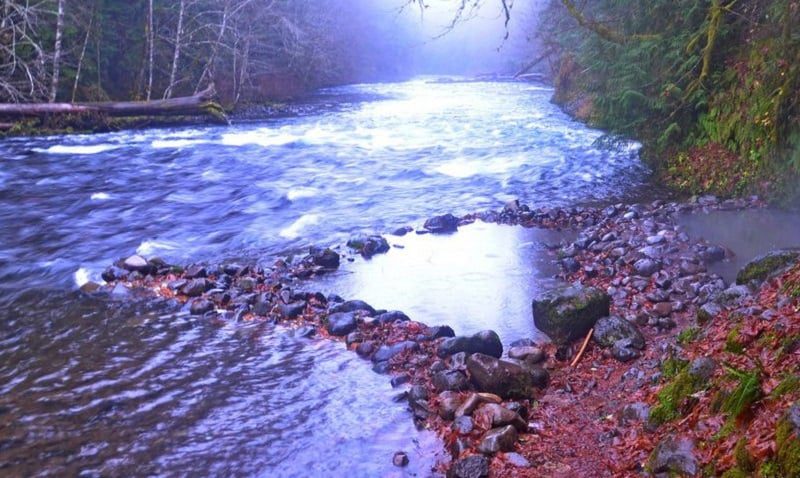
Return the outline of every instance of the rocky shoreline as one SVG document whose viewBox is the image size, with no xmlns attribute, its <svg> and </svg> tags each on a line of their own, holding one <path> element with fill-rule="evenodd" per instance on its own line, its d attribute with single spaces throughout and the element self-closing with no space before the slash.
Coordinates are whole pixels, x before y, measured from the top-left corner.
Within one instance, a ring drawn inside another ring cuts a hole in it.
<svg viewBox="0 0 800 478">
<path fill-rule="evenodd" d="M 746 376 L 754 340 L 772 334 L 775 340 L 785 340 L 771 329 L 781 323 L 780 333 L 798 336 L 797 297 L 782 293 L 770 304 L 763 296 L 778 286 L 800 255 L 772 256 L 745 269 L 740 285 L 729 285 L 707 267 L 731 254 L 722 247 L 691 240 L 676 224 L 676 216 L 688 212 L 763 207 L 758 199 L 721 201 L 705 196 L 689 203 L 622 204 L 605 208 L 531 208 L 513 201 L 505 209 L 457 218 L 449 214 L 429 219 L 418 233 L 448 234 L 476 220 L 541 228 L 577 230 L 579 238 L 556 251 L 565 287 L 531 299 L 536 325 L 554 341 L 543 345 L 521 339 L 505 350 L 496 332 L 486 331 L 467 337 L 457 337 L 448 325 L 429 326 L 409 319 L 402 311 L 377 310 L 365 302 L 300 290 L 314 285 L 310 278 L 338 269 L 343 256 L 331 249 L 312 248 L 306 256 L 278 261 L 271 267 L 232 265 L 174 267 L 156 258 L 131 257 L 118 262 L 103 274 L 106 285 L 88 284 L 83 290 L 123 298 L 135 293 L 177 301 L 200 320 L 218 321 L 265 320 L 292 326 L 298 336 L 338 339 L 364 359 L 372 361 L 375 372 L 391 374 L 393 386 L 408 385 L 398 400 L 406 400 L 418 426 L 434 430 L 443 438 L 453 459 L 431 472 L 462 478 L 488 476 L 630 476 L 683 474 L 715 476 L 743 468 L 734 455 L 750 454 L 754 466 L 771 466 L 780 472 L 796 470 L 800 411 L 790 405 L 800 398 L 797 384 L 773 404 L 760 399 L 773 391 L 750 392 L 747 413 L 753 413 L 752 405 L 777 410 L 772 429 L 760 442 L 739 445 L 741 409 L 731 421 L 707 418 L 702 433 L 688 427 L 702 422 L 692 416 L 711 413 L 711 391 L 730 389 L 723 381 L 735 369 Z M 790 342 L 780 360 L 760 354 L 759 383 L 778 388 L 777 374 L 789 374 L 800 365 L 796 343 Z M 348 247 L 366 258 L 389 251 L 389 240 L 378 235 L 353 238 Z M 753 339 L 737 348 L 741 353 L 726 352 L 731 327 L 738 327 L 736 340 Z M 705 439 L 726 426 L 731 430 L 709 450 Z M 409 458 L 399 451 L 393 463 L 403 467 Z M 713 346 L 720 337 L 724 338 L 721 351 Z M 393 233 L 399 235 L 413 232 L 404 227 Z"/>
</svg>

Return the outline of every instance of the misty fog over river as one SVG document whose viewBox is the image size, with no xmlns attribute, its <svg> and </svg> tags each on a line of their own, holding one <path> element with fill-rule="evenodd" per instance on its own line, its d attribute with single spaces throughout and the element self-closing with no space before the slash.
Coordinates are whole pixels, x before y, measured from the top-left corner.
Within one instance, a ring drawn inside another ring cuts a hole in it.
<svg viewBox="0 0 800 478">
<path fill-rule="evenodd" d="M 336 344 L 297 339 L 272 325 L 198 324 L 166 304 L 131 304 L 123 307 L 74 293 L 76 283 L 99 279 L 100 272 L 113 261 L 136 252 L 178 263 L 248 260 L 270 263 L 278 254 L 311 244 L 336 245 L 357 231 L 386 232 L 441 212 L 464 213 L 499 207 L 512 198 L 537 206 L 604 202 L 646 191 L 647 169 L 640 164 L 636 145 L 612 151 L 594 146 L 601 133 L 578 124 L 549 102 L 552 89 L 531 83 L 449 83 L 423 78 L 404 83 L 348 86 L 324 90 L 302 105 L 302 114 L 223 127 L 157 129 L 82 136 L 10 139 L 0 143 L 4 166 L 0 173 L 0 315 L 0 424 L 13 432 L 0 446 L 0 463 L 19 474 L 43 470 L 61 475 L 93 470 L 105 474 L 223 474 L 299 476 L 375 476 L 392 470 L 391 453 L 404 448 L 413 458 L 408 475 L 428 468 L 435 457 L 417 455 L 436 446 L 434 437 L 416 431 L 403 405 L 393 403 L 387 379 Z M 537 262 L 501 259 L 483 263 L 522 270 L 520 277 L 536 277 Z M 540 238 L 513 231 L 508 237 L 477 233 L 511 249 Z M 436 319 L 458 328 L 457 318 L 444 310 Z M 484 287 L 479 277 L 459 292 Z M 358 281 L 351 281 L 347 292 L 358 293 Z M 496 269 L 489 279 L 504 275 Z"/>
</svg>

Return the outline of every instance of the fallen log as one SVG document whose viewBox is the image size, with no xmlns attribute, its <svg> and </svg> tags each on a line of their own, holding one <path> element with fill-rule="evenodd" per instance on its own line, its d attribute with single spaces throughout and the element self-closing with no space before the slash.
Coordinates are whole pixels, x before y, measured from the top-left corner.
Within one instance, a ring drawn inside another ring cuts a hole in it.
<svg viewBox="0 0 800 478">
<path fill-rule="evenodd" d="M 36 117 L 52 115 L 87 114 L 95 114 L 112 117 L 157 116 L 182 116 L 209 115 L 220 121 L 227 123 L 228 121 L 223 109 L 214 100 L 216 93 L 213 85 L 209 85 L 207 89 L 191 96 L 149 101 L 106 102 L 76 103 L 0 103 L 0 117 L 9 118 Z"/>
</svg>

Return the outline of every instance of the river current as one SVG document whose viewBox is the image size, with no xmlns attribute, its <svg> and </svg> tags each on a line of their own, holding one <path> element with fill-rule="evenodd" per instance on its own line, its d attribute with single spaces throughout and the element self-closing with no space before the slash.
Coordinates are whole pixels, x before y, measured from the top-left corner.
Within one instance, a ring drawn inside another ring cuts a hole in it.
<svg viewBox="0 0 800 478">
<path fill-rule="evenodd" d="M 0 470 L 3 475 L 329 476 L 426 476 L 441 444 L 429 433 L 416 431 L 405 408 L 391 400 L 398 390 L 339 344 L 296 338 L 289 332 L 270 325 L 208 324 L 190 319 L 169 303 L 117 303 L 80 295 L 75 286 L 94 279 L 115 259 L 137 253 L 181 264 L 232 259 L 270 263 L 276 255 L 312 244 L 333 245 L 360 231 L 386 232 L 444 211 L 459 214 L 500 207 L 512 197 L 536 206 L 605 202 L 646 192 L 648 178 L 635 145 L 611 150 L 595 145 L 602 134 L 572 120 L 550 102 L 551 88 L 529 83 L 445 83 L 423 78 L 403 83 L 347 86 L 321 91 L 297 107 L 303 113 L 227 127 L 188 127 L 60 137 L 10 139 L 0 142 Z M 352 297 L 363 294 L 379 307 L 392 307 L 394 298 L 421 314 L 435 310 L 435 319 L 465 333 L 488 326 L 500 328 L 505 340 L 535 333 L 531 325 L 503 330 L 500 317 L 460 321 L 471 311 L 489 315 L 494 300 L 501 311 L 527 307 L 531 283 L 547 276 L 541 257 L 546 242 L 559 240 L 546 234 L 477 225 L 458 242 L 411 237 L 401 244 L 415 260 L 383 260 L 363 275 L 335 278 L 318 285 Z M 448 292 L 471 298 L 456 308 L 429 306 Z M 390 465 L 396 450 L 408 451 L 412 464 L 402 471 Z M 449 269 L 464 279 L 458 288 L 449 287 L 454 277 L 438 274 Z M 387 267 L 393 281 L 380 288 Z M 510 296 L 502 292 L 521 284 Z"/>
</svg>

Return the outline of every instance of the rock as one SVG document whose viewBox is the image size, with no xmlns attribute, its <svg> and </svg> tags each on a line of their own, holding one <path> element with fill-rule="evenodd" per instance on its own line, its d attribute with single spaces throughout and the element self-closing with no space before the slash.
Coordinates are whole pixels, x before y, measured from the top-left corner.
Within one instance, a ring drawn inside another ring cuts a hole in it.
<svg viewBox="0 0 800 478">
<path fill-rule="evenodd" d="M 461 391 L 469 389 L 469 382 L 466 376 L 463 372 L 456 370 L 447 370 L 436 373 L 432 376 L 432 383 L 437 391 Z"/>
<path fill-rule="evenodd" d="M 451 233 L 457 231 L 459 222 L 459 219 L 450 214 L 440 216 L 436 216 L 429 219 L 424 223 L 424 228 L 432 233 Z"/>
<path fill-rule="evenodd" d="M 736 279 L 736 283 L 742 285 L 748 284 L 751 282 L 762 282 L 782 272 L 788 267 L 796 263 L 800 260 L 800 250 L 781 250 L 774 251 L 753 260 L 740 270 Z"/>
<path fill-rule="evenodd" d="M 442 419 L 450 421 L 456 417 L 457 410 L 461 407 L 462 401 L 458 393 L 451 391 L 444 391 L 439 394 L 438 414 Z"/>
<path fill-rule="evenodd" d="M 409 321 L 410 319 L 407 315 L 400 311 L 390 311 L 378 315 L 376 319 L 379 323 L 384 324 L 401 321 Z"/>
<path fill-rule="evenodd" d="M 467 358 L 467 367 L 472 381 L 480 391 L 492 393 L 505 398 L 529 398 L 533 384 L 532 377 L 524 368 L 517 364 L 500 360 L 491 356 L 479 353 L 475 353 Z"/>
<path fill-rule="evenodd" d="M 305 301 L 298 301 L 288 304 L 282 304 L 280 307 L 281 316 L 286 319 L 294 319 L 298 317 L 302 314 L 305 309 L 307 305 Z"/>
<path fill-rule="evenodd" d="M 356 346 L 356 354 L 362 357 L 367 357 L 372 354 L 375 350 L 375 343 L 371 341 L 363 342 Z"/>
<path fill-rule="evenodd" d="M 350 333 L 346 336 L 345 340 L 345 344 L 349 347 L 354 344 L 363 342 L 363 336 L 360 332 L 356 330 L 356 331 Z"/>
<path fill-rule="evenodd" d="M 459 459 L 454 463 L 448 475 L 452 475 L 452 478 L 483 478 L 489 476 L 489 461 L 486 457 L 479 455 L 472 455 L 467 457 Z"/>
<path fill-rule="evenodd" d="M 523 433 L 527 431 L 527 422 L 518 414 L 506 408 L 499 404 L 493 403 L 489 403 L 481 406 L 475 414 L 486 418 L 485 422 L 480 420 L 479 423 L 489 423 L 492 428 L 501 427 L 508 425 L 512 426 L 518 431 Z"/>
<path fill-rule="evenodd" d="M 146 274 L 151 268 L 146 259 L 138 255 L 133 255 L 124 260 L 123 265 L 124 269 L 131 271 L 136 271 L 141 273 Z"/>
<path fill-rule="evenodd" d="M 473 431 L 474 425 L 472 418 L 468 416 L 460 416 L 455 419 L 451 427 L 455 431 L 461 435 L 467 435 Z"/>
<path fill-rule="evenodd" d="M 702 325 L 710 322 L 716 317 L 721 314 L 723 310 L 721 306 L 714 302 L 708 302 L 701 306 L 697 311 L 696 319 L 698 324 Z"/>
<path fill-rule="evenodd" d="M 518 436 L 516 429 L 511 425 L 503 427 L 491 429 L 484 434 L 478 447 L 478 449 L 481 453 L 490 455 L 502 451 L 512 451 L 516 443 Z"/>
<path fill-rule="evenodd" d="M 646 422 L 649 418 L 650 408 L 645 402 L 637 402 L 624 406 L 620 415 L 620 419 L 623 424 L 626 424 L 630 422 Z"/>
<path fill-rule="evenodd" d="M 710 264 L 724 260 L 726 256 L 726 252 L 724 248 L 716 246 L 709 246 L 702 252 L 701 256 L 705 262 Z"/>
<path fill-rule="evenodd" d="M 316 329 L 314 326 L 310 326 L 302 326 L 295 330 L 294 337 L 304 338 L 308 338 L 313 337 L 316 333 Z"/>
<path fill-rule="evenodd" d="M 413 341 L 405 341 L 389 345 L 384 345 L 379 348 L 371 359 L 376 362 L 391 360 L 395 356 L 407 351 L 416 351 L 420 349 L 419 344 Z"/>
<path fill-rule="evenodd" d="M 116 280 L 122 280 L 126 279 L 129 273 L 128 271 L 122 268 L 114 266 L 110 266 L 101 274 L 101 278 L 105 281 L 110 283 Z"/>
<path fill-rule="evenodd" d="M 331 310 L 332 313 L 346 313 L 351 312 L 364 311 L 371 315 L 376 314 L 376 310 L 371 306 L 364 301 L 356 300 L 352 300 L 344 302 L 333 307 Z"/>
<path fill-rule="evenodd" d="M 434 326 L 428 328 L 426 332 L 426 337 L 430 340 L 434 340 L 438 338 L 446 338 L 455 337 L 455 333 L 451 327 L 447 326 Z"/>
<path fill-rule="evenodd" d="M 508 357 L 529 362 L 533 364 L 542 362 L 546 356 L 541 348 L 533 346 L 520 346 L 516 347 L 512 347 L 508 352 Z"/>
<path fill-rule="evenodd" d="M 691 362 L 689 366 L 688 373 L 702 383 L 707 383 L 713 375 L 716 369 L 717 365 L 715 361 L 708 357 L 699 357 Z"/>
<path fill-rule="evenodd" d="M 502 356 L 503 348 L 502 343 L 496 332 L 489 330 L 485 330 L 477 333 L 470 337 L 463 336 L 448 338 L 441 343 L 437 351 L 437 355 L 443 358 L 458 353 L 463 352 L 469 354 L 476 353 L 480 353 L 498 358 Z"/>
<path fill-rule="evenodd" d="M 623 339 L 629 339 L 631 342 L 631 347 L 641 350 L 645 348 L 645 339 L 635 324 L 625 319 L 616 316 L 612 316 L 599 319 L 594 327 L 593 341 L 603 347 L 613 347 L 616 342 Z"/>
<path fill-rule="evenodd" d="M 698 467 L 697 460 L 694 454 L 694 444 L 689 438 L 683 438 L 667 437 L 661 441 L 651 455 L 649 462 L 649 467 L 653 474 L 663 473 L 672 475 L 695 476 L 698 471 Z"/>
<path fill-rule="evenodd" d="M 399 451 L 394 454 L 393 458 L 393 462 L 394 466 L 399 467 L 404 467 L 409 464 L 409 460 L 408 456 L 405 452 Z"/>
<path fill-rule="evenodd" d="M 101 285 L 91 281 L 89 281 L 79 287 L 80 291 L 86 294 L 91 294 L 96 292 L 101 289 Z"/>
<path fill-rule="evenodd" d="M 404 236 L 409 233 L 413 231 L 413 228 L 412 228 L 408 226 L 404 226 L 396 229 L 391 233 L 392 235 L 400 237 Z"/>
<path fill-rule="evenodd" d="M 390 246 L 387 240 L 383 237 L 379 235 L 362 235 L 353 237 L 347 242 L 347 246 L 359 252 L 364 258 L 370 258 L 375 255 L 388 252 L 390 250 Z"/>
<path fill-rule="evenodd" d="M 461 404 L 455 412 L 455 416 L 459 417 L 472 414 L 483 401 L 477 393 L 473 393 Z"/>
<path fill-rule="evenodd" d="M 612 348 L 612 356 L 621 362 L 628 362 L 638 357 L 639 353 L 631 346 L 631 342 L 628 338 L 624 340 L 620 340 L 615 343 Z"/>
<path fill-rule="evenodd" d="M 131 293 L 130 289 L 121 283 L 117 283 L 111 291 L 110 293 L 112 297 L 119 298 L 128 297 Z"/>
<path fill-rule="evenodd" d="M 667 317 L 671 315 L 673 311 L 673 307 L 672 303 L 668 302 L 662 302 L 655 304 L 652 310 L 654 314 L 658 317 Z"/>
<path fill-rule="evenodd" d="M 549 383 L 550 378 L 549 373 L 546 369 L 538 365 L 530 364 L 525 367 L 529 373 L 531 377 L 532 382 L 534 386 L 541 389 L 546 388 Z"/>
<path fill-rule="evenodd" d="M 531 468 L 531 463 L 525 458 L 520 454 L 515 452 L 505 453 L 504 457 L 505 461 L 511 465 L 517 468 Z"/>
<path fill-rule="evenodd" d="M 190 281 L 181 289 L 181 293 L 189 297 L 198 297 L 213 287 L 213 284 L 205 278 L 198 278 Z"/>
<path fill-rule="evenodd" d="M 648 277 L 659 271 L 661 267 L 659 263 L 649 258 L 644 258 L 646 259 L 641 259 L 634 263 L 634 266 L 633 266 L 635 274 L 644 277 Z"/>
<path fill-rule="evenodd" d="M 575 259 L 571 257 L 567 258 L 561 259 L 561 265 L 566 273 L 571 274 L 578 272 L 581 268 L 581 264 Z"/>
<path fill-rule="evenodd" d="M 208 274 L 206 268 L 200 265 L 194 265 L 187 268 L 184 273 L 184 278 L 189 279 L 206 278 Z"/>
<path fill-rule="evenodd" d="M 309 254 L 307 258 L 312 264 L 327 270 L 336 270 L 340 265 L 340 255 L 331 249 L 329 248 L 325 248 L 311 247 L 309 250 Z"/>
<path fill-rule="evenodd" d="M 328 315 L 326 322 L 326 329 L 330 335 L 337 336 L 345 336 L 357 329 L 357 321 L 353 312 L 339 312 Z"/>
<path fill-rule="evenodd" d="M 213 311 L 215 308 L 214 304 L 210 301 L 205 299 L 196 299 L 191 303 L 190 308 L 190 313 L 193 315 L 203 315 L 208 312 Z"/>
<path fill-rule="evenodd" d="M 520 347 L 533 347 L 537 346 L 537 343 L 533 340 L 528 338 L 524 338 L 522 339 L 518 339 L 512 342 L 510 345 L 511 348 Z"/>
<path fill-rule="evenodd" d="M 532 306 L 534 322 L 537 328 L 549 336 L 553 342 L 559 345 L 565 344 L 585 336 L 589 330 L 593 327 L 598 319 L 609 315 L 611 296 L 597 288 L 586 288 L 579 285 L 555 290 L 533 300 Z"/>
<path fill-rule="evenodd" d="M 405 374 L 398 375 L 391 378 L 390 383 L 393 388 L 395 388 L 405 384 L 409 382 L 411 378 L 409 374 L 403 373 Z"/>
</svg>

